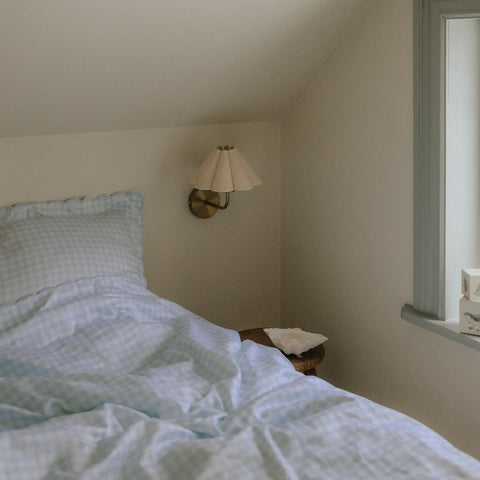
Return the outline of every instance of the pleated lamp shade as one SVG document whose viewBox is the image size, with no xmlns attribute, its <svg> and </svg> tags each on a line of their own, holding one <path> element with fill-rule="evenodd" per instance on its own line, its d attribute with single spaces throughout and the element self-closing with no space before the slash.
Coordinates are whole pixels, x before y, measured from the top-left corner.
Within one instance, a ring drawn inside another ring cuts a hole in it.
<svg viewBox="0 0 480 480">
<path fill-rule="evenodd" d="M 231 192 L 235 190 L 251 190 L 253 186 L 261 184 L 262 182 L 235 147 L 224 146 L 220 146 L 213 150 L 191 180 L 194 187 L 199 190 L 209 190 L 217 192 Z"/>
</svg>

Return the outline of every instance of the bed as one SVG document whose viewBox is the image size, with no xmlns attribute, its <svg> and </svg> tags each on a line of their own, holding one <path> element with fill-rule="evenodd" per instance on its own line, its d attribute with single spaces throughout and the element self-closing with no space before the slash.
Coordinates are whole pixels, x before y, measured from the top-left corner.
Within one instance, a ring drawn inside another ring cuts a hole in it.
<svg viewBox="0 0 480 480">
<path fill-rule="evenodd" d="M 30 203 L 0 208 L 0 478 L 8 480 L 61 479 L 276 479 L 480 479 L 480 463 L 460 451 L 430 429 L 408 417 L 338 388 L 316 377 L 302 375 L 278 350 L 248 341 L 241 342 L 237 332 L 224 329 L 147 290 L 143 272 L 141 242 L 141 217 L 142 197 L 136 193 L 121 193 L 59 202 Z"/>
</svg>

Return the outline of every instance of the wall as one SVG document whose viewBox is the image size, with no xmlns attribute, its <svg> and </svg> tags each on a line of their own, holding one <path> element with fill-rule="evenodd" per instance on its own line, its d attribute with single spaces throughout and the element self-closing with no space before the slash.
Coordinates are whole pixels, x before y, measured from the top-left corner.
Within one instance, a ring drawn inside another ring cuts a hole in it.
<svg viewBox="0 0 480 480">
<path fill-rule="evenodd" d="M 445 289 L 446 293 L 445 304 L 446 318 L 459 317 L 459 300 L 462 296 L 459 284 L 461 268 L 478 268 L 479 256 L 479 238 L 478 225 L 479 217 L 480 142 L 478 136 L 480 128 L 480 19 L 451 19 L 447 23 L 447 64 L 446 95 L 446 228 Z"/>
<path fill-rule="evenodd" d="M 167 128 L 135 131 L 11 138 L 0 139 L 0 162 L 2 169 L 0 180 L 0 204 L 59 199 L 120 191 L 138 191 L 144 195 L 144 254 L 145 272 L 149 288 L 160 296 L 171 299 L 222 326 L 239 329 L 263 325 L 277 325 L 280 317 L 279 280 L 280 259 L 279 240 L 279 124 L 267 122 L 181 128 Z M 265 182 L 249 192 L 233 192 L 229 208 L 207 220 L 198 219 L 189 212 L 187 201 L 190 190 L 189 179 L 216 144 L 235 144 Z"/>
<path fill-rule="evenodd" d="M 460 448 L 480 459 L 480 419 L 478 412 L 480 385 L 478 380 L 479 353 L 402 320 L 399 312 L 404 302 L 411 303 L 413 294 L 413 140 L 412 1 L 408 0 L 374 0 L 343 42 L 330 57 L 294 107 L 281 121 L 282 159 L 281 235 L 282 261 L 282 323 L 322 332 L 328 337 L 326 358 L 319 371 L 327 380 L 408 414 L 432 427 Z"/>
</svg>

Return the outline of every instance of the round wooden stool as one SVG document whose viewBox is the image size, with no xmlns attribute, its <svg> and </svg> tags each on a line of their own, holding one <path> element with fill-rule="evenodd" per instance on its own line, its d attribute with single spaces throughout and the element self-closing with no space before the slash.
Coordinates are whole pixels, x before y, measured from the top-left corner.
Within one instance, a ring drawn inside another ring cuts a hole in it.
<svg viewBox="0 0 480 480">
<path fill-rule="evenodd" d="M 293 365 L 296 370 L 305 374 L 306 375 L 316 375 L 315 367 L 321 362 L 325 355 L 325 349 L 323 344 L 322 344 L 303 353 L 301 357 L 296 356 L 295 354 L 285 355 Z M 245 330 L 239 331 L 241 341 L 250 340 L 260 344 L 276 348 L 269 337 L 264 331 L 263 328 L 254 328 Z"/>
</svg>

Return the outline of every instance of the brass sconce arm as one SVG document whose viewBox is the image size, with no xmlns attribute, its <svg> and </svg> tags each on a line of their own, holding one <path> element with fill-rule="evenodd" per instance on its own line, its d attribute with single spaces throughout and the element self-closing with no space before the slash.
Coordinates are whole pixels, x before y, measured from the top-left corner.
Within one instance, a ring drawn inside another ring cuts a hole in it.
<svg viewBox="0 0 480 480">
<path fill-rule="evenodd" d="M 209 190 L 200 190 L 194 188 L 190 193 L 188 201 L 190 211 L 194 215 L 201 218 L 211 218 L 219 209 L 224 210 L 229 206 L 230 195 L 229 191 L 225 193 L 225 200 L 223 205 L 220 204 L 220 197 L 219 193 Z"/>
<path fill-rule="evenodd" d="M 209 201 L 205 201 L 205 204 L 210 205 L 218 209 L 224 210 L 225 209 L 228 207 L 230 198 L 230 192 L 225 192 L 225 196 L 224 203 L 223 205 L 215 204 Z"/>
</svg>

